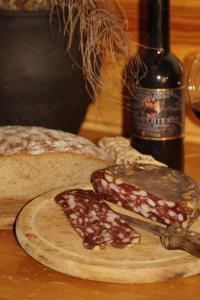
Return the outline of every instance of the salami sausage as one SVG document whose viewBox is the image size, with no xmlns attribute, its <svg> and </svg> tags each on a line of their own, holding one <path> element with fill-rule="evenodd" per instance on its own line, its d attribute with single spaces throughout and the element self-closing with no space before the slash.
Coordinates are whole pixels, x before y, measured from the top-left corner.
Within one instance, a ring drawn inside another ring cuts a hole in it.
<svg viewBox="0 0 200 300">
<path fill-rule="evenodd" d="M 140 239 L 140 235 L 135 230 L 122 220 L 118 214 L 112 210 L 106 202 L 100 199 L 94 191 L 90 190 L 75 189 L 73 190 L 68 190 L 59 194 L 55 197 L 55 201 L 62 207 L 70 223 L 83 239 L 83 244 L 87 249 L 100 248 L 105 248 L 110 245 L 114 247 L 122 248 L 133 245 L 139 243 Z"/>
<path fill-rule="evenodd" d="M 132 211 L 152 220 L 168 225 L 173 223 L 185 228 L 189 226 L 192 220 L 194 220 L 199 214 L 199 204 L 200 190 L 199 185 L 190 178 L 175 170 L 168 168 L 159 166 L 144 164 L 146 165 L 136 164 L 128 164 L 126 165 L 118 165 L 109 167 L 105 169 L 94 172 L 91 179 L 94 189 L 103 199 L 110 201 L 124 208 Z"/>
</svg>

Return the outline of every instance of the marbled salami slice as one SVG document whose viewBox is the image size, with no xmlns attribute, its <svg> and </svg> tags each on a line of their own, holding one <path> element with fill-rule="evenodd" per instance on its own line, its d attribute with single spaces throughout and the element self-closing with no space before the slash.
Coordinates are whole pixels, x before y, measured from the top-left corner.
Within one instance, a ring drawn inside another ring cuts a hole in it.
<svg viewBox="0 0 200 300">
<path fill-rule="evenodd" d="M 109 245 L 112 245 L 114 247 L 123 248 L 127 246 L 131 246 L 135 244 L 139 243 L 140 238 L 139 234 L 135 230 L 122 220 L 118 214 L 112 210 L 106 202 L 100 199 L 94 191 L 90 190 L 75 189 L 63 192 L 55 197 L 55 201 L 60 204 L 64 211 L 69 221 L 73 227 L 79 234 L 83 239 L 83 244 L 86 248 L 91 249 L 97 247 L 101 248 L 105 248 Z"/>
<path fill-rule="evenodd" d="M 92 176 L 91 181 L 96 192 L 104 199 L 112 202 L 127 209 L 158 222 L 168 225 L 173 223 L 185 228 L 189 226 L 192 220 L 194 220 L 199 214 L 199 206 L 200 186 L 189 177 L 184 175 L 180 172 L 169 168 L 159 166 L 144 164 L 146 165 L 136 164 L 128 164 L 126 165 L 118 165 L 109 167 L 105 169 L 96 171 Z"/>
</svg>

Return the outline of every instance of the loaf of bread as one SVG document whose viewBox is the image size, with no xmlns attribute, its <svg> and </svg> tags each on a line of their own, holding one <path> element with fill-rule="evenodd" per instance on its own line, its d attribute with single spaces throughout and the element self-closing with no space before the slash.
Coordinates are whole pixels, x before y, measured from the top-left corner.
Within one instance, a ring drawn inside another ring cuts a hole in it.
<svg viewBox="0 0 200 300">
<path fill-rule="evenodd" d="M 18 211 L 25 203 L 43 193 L 60 187 L 82 183 L 86 183 L 90 181 L 90 176 L 95 170 L 106 167 L 112 163 L 108 154 L 88 140 L 82 137 L 69 133 L 40 127 L 16 126 L 2 126 L 0 129 L 0 218 L 0 227 L 6 227 L 8 220 L 12 223 Z"/>
</svg>

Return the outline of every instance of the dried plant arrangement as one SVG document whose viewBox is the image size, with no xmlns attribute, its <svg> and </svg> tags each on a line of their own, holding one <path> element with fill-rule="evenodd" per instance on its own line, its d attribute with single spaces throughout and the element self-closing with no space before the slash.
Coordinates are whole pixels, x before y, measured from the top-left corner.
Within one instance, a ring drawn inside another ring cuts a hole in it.
<svg viewBox="0 0 200 300">
<path fill-rule="evenodd" d="M 99 67 L 103 68 L 105 57 L 109 57 L 112 62 L 117 65 L 122 57 L 127 62 L 131 60 L 133 53 L 131 39 L 127 31 L 127 21 L 126 19 L 119 1 L 115 0 L 62 0 L 58 2 L 58 0 L 51 0 L 51 4 L 52 10 L 55 10 L 59 3 L 62 10 L 62 17 L 64 25 L 64 30 L 67 37 L 67 49 L 71 49 L 70 48 L 76 28 L 79 27 L 80 37 L 80 47 L 82 58 L 82 69 L 87 83 L 93 93 L 97 92 L 101 86 L 101 73 Z M 142 63 L 137 56 L 132 60 L 131 75 L 133 83 L 138 76 L 137 71 Z M 144 73 L 145 71 L 145 65 L 144 67 Z M 118 12 L 117 14 L 113 11 Z"/>
</svg>

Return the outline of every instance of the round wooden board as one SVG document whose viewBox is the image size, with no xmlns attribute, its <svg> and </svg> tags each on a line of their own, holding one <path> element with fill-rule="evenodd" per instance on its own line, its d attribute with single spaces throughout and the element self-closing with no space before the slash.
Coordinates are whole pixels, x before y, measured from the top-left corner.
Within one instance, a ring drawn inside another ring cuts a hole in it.
<svg viewBox="0 0 200 300">
<path fill-rule="evenodd" d="M 18 216 L 16 226 L 16 232 L 17 238 L 22 247 L 28 254 L 41 263 L 53 269 L 66 274 L 81 278 L 106 282 L 133 283 L 156 282 L 173 278 L 190 276 L 200 272 L 200 259 L 190 255 L 183 251 L 174 250 L 169 251 L 163 248 L 158 237 L 144 231 L 136 229 L 141 233 L 141 243 L 132 248 L 118 249 L 111 247 L 104 250 L 88 250 L 83 247 L 81 239 L 68 222 L 66 217 L 60 206 L 55 203 L 54 196 L 64 190 L 69 189 L 69 187 L 47 193 L 35 199 L 26 205 Z M 90 184 L 70 187 L 71 188 L 91 188 Z M 200 227 L 199 219 L 194 225 L 196 230 Z"/>
</svg>

